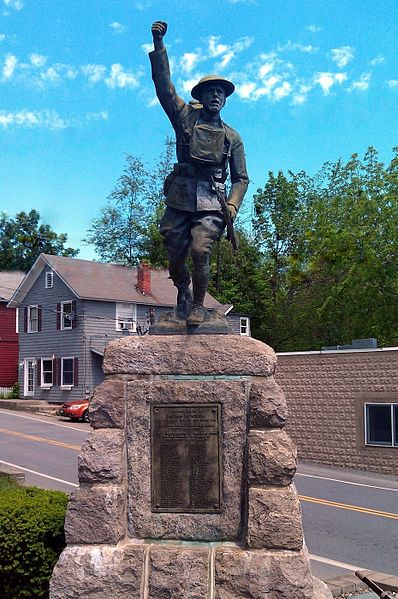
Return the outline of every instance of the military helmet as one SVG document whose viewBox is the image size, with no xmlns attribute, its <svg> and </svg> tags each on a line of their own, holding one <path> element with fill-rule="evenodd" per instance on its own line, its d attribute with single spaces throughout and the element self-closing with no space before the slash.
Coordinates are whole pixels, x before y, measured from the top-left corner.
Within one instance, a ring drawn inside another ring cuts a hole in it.
<svg viewBox="0 0 398 599">
<path fill-rule="evenodd" d="M 199 81 L 193 88 L 191 92 L 192 97 L 199 101 L 201 100 L 201 95 L 205 86 L 210 83 L 218 84 L 224 88 L 226 97 L 230 96 L 234 92 L 235 88 L 234 84 L 228 80 L 218 75 L 211 74 L 203 77 Z"/>
</svg>

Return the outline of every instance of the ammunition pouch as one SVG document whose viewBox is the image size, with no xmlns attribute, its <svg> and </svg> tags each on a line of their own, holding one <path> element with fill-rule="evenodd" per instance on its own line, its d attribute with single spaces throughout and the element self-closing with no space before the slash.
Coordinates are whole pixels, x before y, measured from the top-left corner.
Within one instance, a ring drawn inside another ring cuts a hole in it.
<svg viewBox="0 0 398 599">
<path fill-rule="evenodd" d="M 170 179 L 169 189 L 174 177 L 178 176 L 196 179 L 204 181 L 210 181 L 214 180 L 219 183 L 223 183 L 227 180 L 228 172 L 226 168 L 215 167 L 205 166 L 207 167 L 186 163 L 175 163 L 173 172 L 168 175 L 165 181 L 165 187 L 169 177 Z"/>
</svg>

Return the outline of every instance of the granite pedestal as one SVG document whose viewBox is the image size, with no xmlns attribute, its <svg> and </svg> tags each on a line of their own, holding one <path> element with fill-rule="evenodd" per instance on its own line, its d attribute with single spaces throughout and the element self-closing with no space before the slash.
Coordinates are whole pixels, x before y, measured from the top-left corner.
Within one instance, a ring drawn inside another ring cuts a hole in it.
<svg viewBox="0 0 398 599">
<path fill-rule="evenodd" d="M 277 358 L 271 348 L 249 337 L 211 335 L 130 337 L 113 342 L 107 348 L 104 361 L 105 382 L 96 389 L 90 408 L 91 432 L 83 446 L 79 458 L 80 488 L 70 498 L 65 525 L 67 546 L 53 571 L 50 599 L 104 598 L 125 599 L 331 599 L 331 593 L 324 584 L 312 577 L 303 536 L 300 504 L 293 480 L 296 468 L 296 449 L 283 429 L 287 418 L 285 397 L 273 378 Z M 175 465 L 169 456 L 180 455 L 181 443 L 188 447 L 189 471 Z M 156 424 L 164 410 L 173 425 Z M 181 432 L 181 421 L 190 430 L 187 440 Z M 179 496 L 179 484 L 188 489 L 185 499 Z M 218 447 L 217 453 L 205 453 L 210 445 Z M 155 437 L 160 434 L 163 441 L 156 446 Z M 159 470 L 153 470 L 158 460 Z"/>
</svg>

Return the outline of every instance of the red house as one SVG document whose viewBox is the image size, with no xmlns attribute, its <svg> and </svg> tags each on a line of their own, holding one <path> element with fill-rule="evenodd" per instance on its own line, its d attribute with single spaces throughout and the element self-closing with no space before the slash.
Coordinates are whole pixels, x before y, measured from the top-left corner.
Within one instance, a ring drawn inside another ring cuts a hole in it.
<svg viewBox="0 0 398 599">
<path fill-rule="evenodd" d="M 26 273 L 15 271 L 0 271 L 0 387 L 11 387 L 14 383 L 18 381 L 18 335 L 16 325 L 16 308 L 7 308 L 8 302 L 22 281 Z"/>
</svg>

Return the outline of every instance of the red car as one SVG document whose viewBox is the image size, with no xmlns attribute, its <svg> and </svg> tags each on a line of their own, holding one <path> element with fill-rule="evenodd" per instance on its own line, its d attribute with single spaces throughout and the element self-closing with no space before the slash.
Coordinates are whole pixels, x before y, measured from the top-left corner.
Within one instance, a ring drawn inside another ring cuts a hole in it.
<svg viewBox="0 0 398 599">
<path fill-rule="evenodd" d="M 59 415 L 62 416 L 68 417 L 72 420 L 78 420 L 80 419 L 84 422 L 89 422 L 89 401 L 85 399 L 80 400 L 76 400 L 68 402 L 63 403 L 59 411 Z"/>
</svg>

